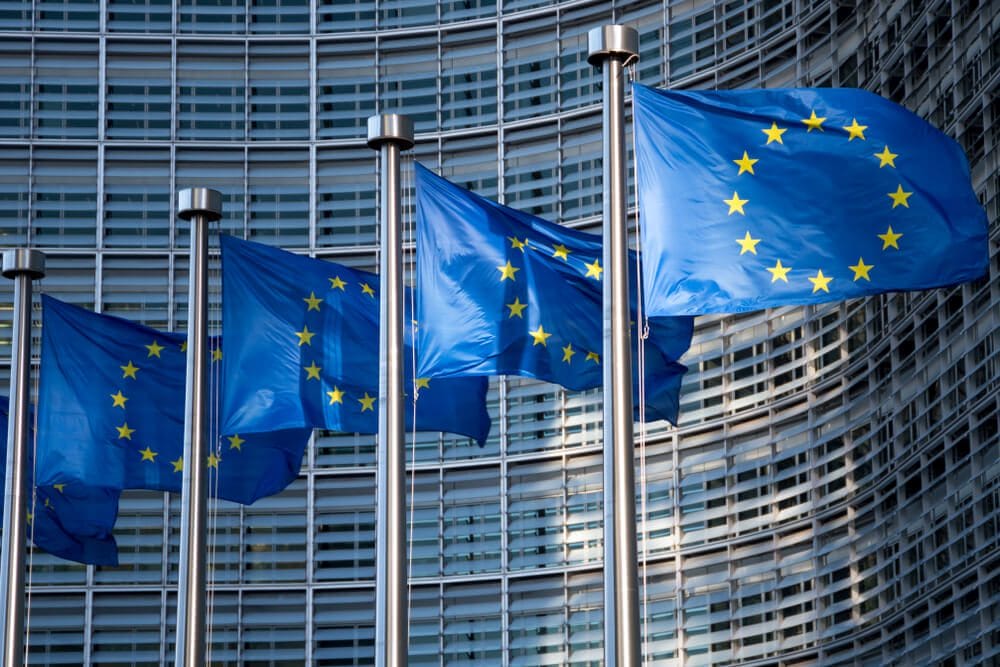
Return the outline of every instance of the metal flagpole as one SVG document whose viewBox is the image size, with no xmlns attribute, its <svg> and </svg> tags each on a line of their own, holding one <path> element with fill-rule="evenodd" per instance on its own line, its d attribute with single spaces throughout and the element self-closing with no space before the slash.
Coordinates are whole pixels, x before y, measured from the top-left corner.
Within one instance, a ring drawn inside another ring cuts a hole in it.
<svg viewBox="0 0 1000 667">
<path fill-rule="evenodd" d="M 32 280 L 43 278 L 45 270 L 45 255 L 37 250 L 23 249 L 4 250 L 2 260 L 2 274 L 15 281 L 12 340 L 12 372 L 10 378 L 10 394 L 4 496 L 2 557 L 1 557 L 3 597 L 5 601 L 1 622 L 3 627 L 3 667 L 21 667 L 24 659 L 24 571 L 26 544 L 26 523 L 28 507 L 26 493 L 26 463 L 30 429 L 29 410 Z"/>
<path fill-rule="evenodd" d="M 638 59 L 638 34 L 635 29 L 618 25 L 606 25 L 588 32 L 589 51 L 588 62 L 603 69 L 603 253 L 605 269 L 603 300 L 604 407 L 603 414 L 605 481 L 604 495 L 605 515 L 604 547 L 605 555 L 605 657 L 609 667 L 636 667 L 640 664 L 634 467 L 632 382 L 629 328 L 628 241 L 626 221 L 626 195 L 624 125 L 624 67 Z"/>
<path fill-rule="evenodd" d="M 368 118 L 367 139 L 369 147 L 380 151 L 380 341 L 377 476 L 376 565 L 376 618 L 375 667 L 405 667 L 408 653 L 405 487 L 405 441 L 403 369 L 403 301 L 400 199 L 400 151 L 413 147 L 413 125 L 409 117 L 397 114 L 383 114 Z"/>
<path fill-rule="evenodd" d="M 208 429 L 207 417 L 208 371 L 208 224 L 222 217 L 222 197 L 218 191 L 205 188 L 190 188 L 178 192 L 178 217 L 191 222 L 185 407 L 180 550 L 175 666 L 198 667 L 205 665 L 206 527 Z"/>
</svg>

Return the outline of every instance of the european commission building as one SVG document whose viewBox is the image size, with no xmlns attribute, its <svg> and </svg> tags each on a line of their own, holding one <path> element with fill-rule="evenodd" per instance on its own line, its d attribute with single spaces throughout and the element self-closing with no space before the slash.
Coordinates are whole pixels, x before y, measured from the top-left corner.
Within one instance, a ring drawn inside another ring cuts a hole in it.
<svg viewBox="0 0 1000 667">
<path fill-rule="evenodd" d="M 687 88 L 860 86 L 903 104 L 959 141 L 971 162 L 972 182 L 991 219 L 990 276 L 955 288 L 696 320 L 678 427 L 653 422 L 636 452 L 642 652 L 648 665 L 968 665 L 1000 662 L 1000 316 L 1000 2 L 974 0 L 601 2 L 593 0 L 143 0 L 1 0 L 0 9 L 0 236 L 3 246 L 31 245 L 46 252 L 48 271 L 36 290 L 163 329 L 186 327 L 188 224 L 177 220 L 173 194 L 184 187 L 205 186 L 223 192 L 222 232 L 374 270 L 377 216 L 376 154 L 365 143 L 365 119 L 386 110 L 414 119 L 418 145 L 408 153 L 454 182 L 519 209 L 590 231 L 599 230 L 601 205 L 601 74 L 587 63 L 587 30 L 613 22 L 636 27 L 641 41 L 633 78 L 648 85 Z M 493 429 L 484 449 L 465 439 L 426 433 L 409 438 L 410 665 L 603 665 L 602 396 L 508 376 L 490 382 Z M 375 437 L 317 431 L 297 481 L 281 494 L 246 507 L 220 502 L 210 511 L 210 661 L 227 665 L 371 665 L 374 653 Z M 33 664 L 159 664 L 173 660 L 179 541 L 179 497 L 156 492 L 127 492 L 117 521 L 120 567 L 83 567 L 34 550 L 29 563 L 28 659 Z M 3 359 L 10 366 L 10 310 L 3 311 Z M 218 272 L 214 273 L 212 314 L 218 326 Z M 412 192 L 412 164 L 403 163 L 404 185 Z M 4 280 L 2 303 L 12 303 L 12 284 Z"/>
</svg>

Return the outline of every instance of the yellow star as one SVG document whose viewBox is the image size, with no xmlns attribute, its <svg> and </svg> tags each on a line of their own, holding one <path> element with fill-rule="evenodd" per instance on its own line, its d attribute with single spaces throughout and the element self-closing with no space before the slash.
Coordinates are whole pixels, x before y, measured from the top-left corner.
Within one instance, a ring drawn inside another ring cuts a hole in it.
<svg viewBox="0 0 1000 667">
<path fill-rule="evenodd" d="M 211 451 L 207 458 L 207 468 L 213 468 L 218 469 L 218 466 L 221 460 L 221 457 L 217 456 L 215 452 Z"/>
<path fill-rule="evenodd" d="M 890 152 L 887 145 L 886 145 L 881 153 L 875 153 L 874 156 L 880 158 L 880 163 L 879 167 L 881 168 L 887 165 L 895 168 L 894 159 L 899 155 Z"/>
<path fill-rule="evenodd" d="M 746 199 L 740 199 L 737 192 L 735 190 L 731 199 L 722 200 L 729 205 L 728 215 L 732 215 L 735 211 L 744 216 L 746 214 L 742 206 L 750 201 Z"/>
<path fill-rule="evenodd" d="M 227 436 L 229 443 L 229 449 L 235 449 L 240 451 L 242 450 L 242 446 L 246 441 L 237 434 L 231 436 Z"/>
<path fill-rule="evenodd" d="M 120 390 L 115 394 L 111 394 L 110 396 L 113 400 L 113 407 L 118 407 L 125 408 L 125 404 L 128 398 L 123 395 Z"/>
<path fill-rule="evenodd" d="M 361 409 L 362 412 L 367 411 L 373 411 L 373 406 L 376 399 L 365 392 L 364 396 L 358 400 L 361 404 L 362 408 Z"/>
<path fill-rule="evenodd" d="M 375 291 L 371 286 L 366 283 L 362 283 L 361 288 L 363 293 L 368 295 L 372 298 L 375 298 Z"/>
<path fill-rule="evenodd" d="M 593 360 L 596 364 L 600 364 L 600 357 L 598 353 L 594 352 L 588 352 L 584 362 Z"/>
<path fill-rule="evenodd" d="M 49 498 L 47 496 L 44 500 L 44 506 L 51 509 L 53 506 Z"/>
<path fill-rule="evenodd" d="M 739 170 L 738 175 L 741 175 L 746 172 L 754 175 L 753 165 L 757 163 L 760 159 L 755 159 L 749 158 L 747 151 L 744 151 L 741 159 L 733 160 L 733 162 L 739 166 Z"/>
<path fill-rule="evenodd" d="M 829 293 L 828 284 L 832 281 L 832 277 L 825 277 L 820 269 L 815 277 L 808 277 L 808 280 L 814 284 L 813 293 L 815 293 L 822 290 Z"/>
<path fill-rule="evenodd" d="M 343 404 L 343 399 L 345 392 L 341 390 L 335 386 L 332 391 L 328 391 L 326 392 L 330 399 L 330 405 L 337 404 Z"/>
<path fill-rule="evenodd" d="M 893 209 L 900 205 L 909 208 L 907 199 L 914 193 L 903 191 L 900 183 L 895 193 L 888 193 L 888 195 L 893 201 Z"/>
<path fill-rule="evenodd" d="M 26 522 L 30 525 L 33 521 L 33 513 L 27 510 L 26 515 Z"/>
<path fill-rule="evenodd" d="M 142 457 L 141 461 L 146 461 L 155 462 L 155 458 L 159 453 L 152 451 L 148 446 L 139 452 Z"/>
<path fill-rule="evenodd" d="M 180 343 L 180 351 L 185 352 L 187 351 L 187 342 L 186 340 Z"/>
<path fill-rule="evenodd" d="M 128 378 L 137 379 L 136 374 L 140 369 L 132 364 L 131 359 L 126 366 L 119 366 L 123 371 L 123 378 Z"/>
<path fill-rule="evenodd" d="M 508 318 L 517 317 L 523 319 L 523 311 L 528 305 L 519 301 L 519 297 L 515 297 L 515 301 L 509 304 L 505 304 L 510 311 Z"/>
<path fill-rule="evenodd" d="M 556 258 L 561 258 L 565 261 L 568 261 L 568 255 L 570 251 L 567 247 L 561 244 L 558 244 L 553 247 L 554 252 L 552 256 Z"/>
<path fill-rule="evenodd" d="M 881 239 L 883 240 L 883 244 L 882 251 L 892 247 L 899 250 L 898 241 L 904 234 L 896 233 L 895 234 L 890 224 L 886 233 L 877 235 Z"/>
<path fill-rule="evenodd" d="M 562 361 L 567 363 L 571 363 L 571 357 L 577 352 L 573 349 L 571 344 L 567 344 L 566 346 L 562 348 L 563 354 Z"/>
<path fill-rule="evenodd" d="M 212 362 L 220 361 L 223 357 L 223 353 L 221 349 L 217 347 L 212 350 Z"/>
<path fill-rule="evenodd" d="M 814 128 L 823 131 L 822 124 L 826 119 L 825 117 L 817 117 L 814 109 L 813 111 L 812 109 L 810 118 L 800 121 L 808 127 L 807 132 L 811 132 Z"/>
<path fill-rule="evenodd" d="M 56 483 L 58 484 L 53 484 L 53 488 L 54 488 L 61 493 L 63 493 L 66 485 L 65 483 Z"/>
<path fill-rule="evenodd" d="M 152 344 L 144 346 L 147 348 L 148 352 L 147 358 L 152 357 L 156 357 L 160 358 L 160 352 L 164 349 L 164 346 L 159 345 L 155 339 Z"/>
<path fill-rule="evenodd" d="M 599 264 L 599 260 L 595 258 L 594 262 L 591 264 L 584 264 L 587 268 L 587 272 L 584 277 L 593 277 L 597 280 L 600 280 L 603 269 Z"/>
<path fill-rule="evenodd" d="M 851 126 L 846 126 L 842 127 L 849 133 L 849 142 L 855 138 L 858 138 L 865 141 L 864 130 L 869 127 L 865 125 L 859 125 L 855 117 L 854 119 L 853 117 Z"/>
<path fill-rule="evenodd" d="M 543 346 L 547 346 L 547 339 L 553 335 L 545 332 L 542 325 L 539 325 L 538 329 L 534 331 L 530 331 L 529 333 L 533 338 L 533 346 L 536 346 L 540 344 Z"/>
<path fill-rule="evenodd" d="M 772 283 L 780 279 L 787 283 L 788 283 L 787 273 L 792 269 L 790 267 L 783 267 L 781 261 L 777 259 L 776 266 L 767 268 L 768 271 L 772 273 Z"/>
<path fill-rule="evenodd" d="M 414 383 L 415 385 L 415 389 L 418 390 L 424 388 L 429 388 L 430 382 L 430 378 L 416 378 Z"/>
<path fill-rule="evenodd" d="M 331 289 L 338 289 L 345 292 L 346 281 L 345 283 L 338 275 L 334 277 L 328 279 L 331 285 Z"/>
<path fill-rule="evenodd" d="M 307 373 L 307 381 L 313 379 L 320 380 L 320 374 L 321 367 L 316 366 L 315 361 L 312 361 L 309 367 L 304 367 L 304 369 Z"/>
<path fill-rule="evenodd" d="M 869 270 L 873 268 L 873 265 L 866 265 L 861 257 L 859 257 L 858 265 L 848 266 L 854 273 L 853 281 L 858 281 L 861 277 L 870 282 Z"/>
<path fill-rule="evenodd" d="M 183 471 L 183 457 L 179 457 L 176 461 L 171 461 L 173 468 L 173 472 L 178 473 Z"/>
<path fill-rule="evenodd" d="M 516 280 L 515 273 L 521 268 L 517 267 L 513 267 L 510 261 L 508 260 L 505 265 L 496 267 L 501 273 L 500 281 L 507 279 L 514 281 Z"/>
<path fill-rule="evenodd" d="M 137 430 L 128 427 L 127 422 L 126 422 L 121 426 L 116 426 L 118 433 L 118 439 L 127 439 L 131 440 L 131 435 Z"/>
<path fill-rule="evenodd" d="M 528 247 L 528 238 L 522 241 L 515 237 L 508 237 L 512 244 L 512 248 L 520 250 L 523 254 L 525 248 Z"/>
<path fill-rule="evenodd" d="M 320 311 L 319 305 L 324 299 L 316 297 L 314 292 L 310 291 L 310 296 L 302 299 L 307 303 L 307 312 L 313 310 Z"/>
<path fill-rule="evenodd" d="M 314 332 L 310 332 L 304 324 L 303 331 L 299 332 L 295 332 L 295 334 L 299 339 L 298 346 L 307 345 L 311 345 L 311 340 L 317 334 Z"/>
<path fill-rule="evenodd" d="M 749 231 L 747 231 L 743 239 L 738 239 L 734 241 L 741 245 L 740 256 L 748 252 L 757 255 L 756 246 L 760 241 L 760 239 L 753 239 L 751 236 Z"/>
<path fill-rule="evenodd" d="M 775 122 L 772 122 L 772 128 L 760 130 L 768 136 L 766 146 L 773 142 L 783 144 L 782 134 L 787 131 L 787 128 L 778 128 Z"/>
</svg>

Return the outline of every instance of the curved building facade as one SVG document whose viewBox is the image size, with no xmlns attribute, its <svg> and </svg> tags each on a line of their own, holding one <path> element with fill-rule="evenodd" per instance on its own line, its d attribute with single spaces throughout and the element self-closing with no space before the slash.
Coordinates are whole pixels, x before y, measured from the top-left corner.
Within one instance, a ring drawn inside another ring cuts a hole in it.
<svg viewBox="0 0 1000 667">
<path fill-rule="evenodd" d="M 462 186 L 535 214 L 596 232 L 601 208 L 601 76 L 587 62 L 587 30 L 614 21 L 639 29 L 641 54 L 633 77 L 649 85 L 694 88 L 860 86 L 902 103 L 958 140 L 971 161 L 973 184 L 991 219 L 990 276 L 952 289 L 697 320 L 678 428 L 653 423 L 637 453 L 643 653 L 650 665 L 971 665 L 1000 660 L 1000 231 L 1000 1 L 792 0 L 654 2 L 441 0 L 5 0 L 0 6 L 0 238 L 5 246 L 31 244 L 47 252 L 49 271 L 38 289 L 72 302 L 163 328 L 185 327 L 188 227 L 173 216 L 172 193 L 187 186 L 215 187 L 225 196 L 221 231 L 369 269 L 376 267 L 376 154 L 365 145 L 365 119 L 382 111 L 401 111 L 416 121 L 416 158 Z M 495 425 L 485 449 L 449 436 L 418 434 L 412 441 L 410 665 L 599 665 L 603 664 L 601 396 L 515 378 L 493 380 L 489 400 Z M 211 660 L 219 665 L 370 665 L 374 646 L 374 437 L 317 433 L 297 481 L 284 493 L 246 508 L 219 502 L 211 511 Z M 29 658 L 32 664 L 159 664 L 173 659 L 180 499 L 152 491 L 126 493 L 116 531 L 122 559 L 118 568 L 83 568 L 34 551 L 30 563 Z M 4 335 L 0 357 L 9 366 L 9 335 Z"/>
</svg>

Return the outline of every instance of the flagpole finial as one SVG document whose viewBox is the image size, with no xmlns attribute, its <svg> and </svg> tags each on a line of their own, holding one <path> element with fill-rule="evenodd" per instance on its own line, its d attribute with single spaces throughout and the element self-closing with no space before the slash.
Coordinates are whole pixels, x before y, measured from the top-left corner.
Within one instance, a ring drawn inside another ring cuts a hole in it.
<svg viewBox="0 0 1000 667">
<path fill-rule="evenodd" d="M 39 279 L 45 276 L 45 255 L 40 251 L 27 248 L 17 248 L 3 251 L 2 264 L 2 272 L 5 277 L 12 279 L 21 274 L 27 274 L 30 279 Z"/>
<path fill-rule="evenodd" d="M 626 66 L 636 61 L 638 57 L 639 38 L 637 30 L 628 26 L 611 24 L 592 29 L 588 33 L 588 62 L 595 66 L 599 66 L 608 58 L 614 56 L 624 56 L 623 66 Z"/>
<path fill-rule="evenodd" d="M 413 123 L 410 117 L 402 114 L 388 113 L 369 117 L 367 121 L 367 143 L 370 148 L 377 149 L 385 143 L 394 143 L 399 145 L 400 150 L 406 150 L 414 146 L 414 134 Z"/>
<path fill-rule="evenodd" d="M 191 220 L 194 215 L 203 215 L 209 222 L 222 218 L 222 196 L 220 192 L 209 188 L 187 188 L 178 192 L 178 208 L 177 215 L 184 220 Z"/>
</svg>

